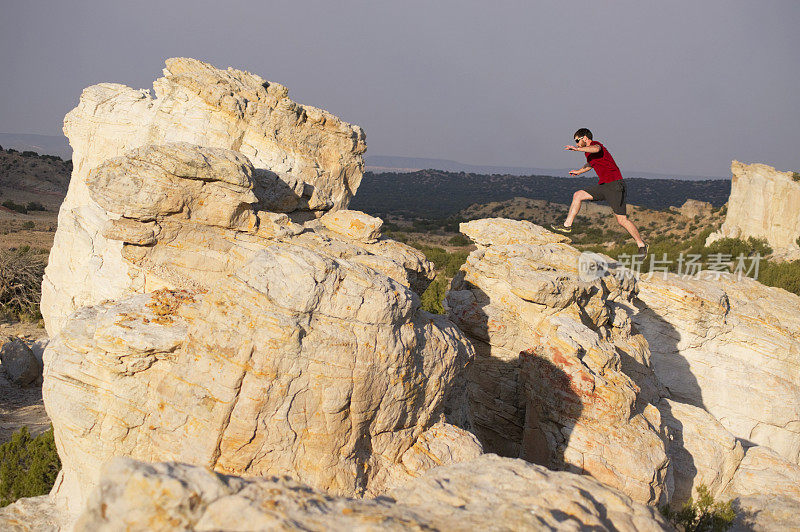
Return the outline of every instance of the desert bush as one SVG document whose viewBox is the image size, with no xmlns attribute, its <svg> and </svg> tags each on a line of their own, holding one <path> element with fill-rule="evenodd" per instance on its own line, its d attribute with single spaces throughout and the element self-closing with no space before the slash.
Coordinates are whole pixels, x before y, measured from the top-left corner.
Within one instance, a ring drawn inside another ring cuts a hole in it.
<svg viewBox="0 0 800 532">
<path fill-rule="evenodd" d="M 0 507 L 10 504 L 20 498 L 27 497 L 33 497 L 46 494 L 51 490 L 61 466 L 55 445 L 52 427 L 46 432 L 34 438 L 29 433 L 27 427 L 23 427 L 12 435 L 11 440 L 0 446 Z"/>
<path fill-rule="evenodd" d="M 424 253 L 428 261 L 433 262 L 437 270 L 443 271 L 446 276 L 451 277 L 456 273 L 464 262 L 469 254 L 467 251 L 460 251 L 449 253 L 442 248 L 423 245 L 415 242 L 410 244 Z"/>
<path fill-rule="evenodd" d="M 28 211 L 24 205 L 18 204 L 11 200 L 6 200 L 8 201 L 4 201 L 2 205 L 7 208 L 13 210 L 22 214 L 27 214 Z"/>
<path fill-rule="evenodd" d="M 466 246 L 471 244 L 471 240 L 463 234 L 457 234 L 450 238 L 449 243 L 454 246 Z"/>
<path fill-rule="evenodd" d="M 707 487 L 702 484 L 697 488 L 697 500 L 691 499 L 678 511 L 672 510 L 667 506 L 660 508 L 661 513 L 679 530 L 685 532 L 721 532 L 727 530 L 731 527 L 736 516 L 730 500 L 724 503 L 715 502 Z"/>
<path fill-rule="evenodd" d="M 42 280 L 45 266 L 45 258 L 40 254 L 30 250 L 30 246 L 25 246 L 19 250 L 0 251 L 0 309 L 20 319 L 40 317 L 39 305 L 40 301 Z"/>
<path fill-rule="evenodd" d="M 793 181 L 800 181 L 800 173 L 796 172 L 792 172 L 792 177 Z"/>
<path fill-rule="evenodd" d="M 22 226 L 23 229 L 34 229 L 35 225 L 34 222 L 29 220 L 23 223 Z"/>
<path fill-rule="evenodd" d="M 735 258 L 740 254 L 750 257 L 757 254 L 764 256 L 772 253 L 772 249 L 765 239 L 757 239 L 751 236 L 745 240 L 734 238 L 723 238 L 712 243 L 706 249 L 708 253 L 721 253 L 730 255 Z"/>
<path fill-rule="evenodd" d="M 42 203 L 33 201 L 29 202 L 26 206 L 27 211 L 46 211 L 46 209 Z"/>
<path fill-rule="evenodd" d="M 438 274 L 421 296 L 421 308 L 429 312 L 437 314 L 444 314 L 443 301 L 445 294 L 449 284 L 448 279 L 441 274 Z"/>
<path fill-rule="evenodd" d="M 796 294 L 800 296 L 800 260 L 780 263 L 762 260 L 759 264 L 758 280 L 763 284 L 770 286 L 779 287 Z"/>
</svg>

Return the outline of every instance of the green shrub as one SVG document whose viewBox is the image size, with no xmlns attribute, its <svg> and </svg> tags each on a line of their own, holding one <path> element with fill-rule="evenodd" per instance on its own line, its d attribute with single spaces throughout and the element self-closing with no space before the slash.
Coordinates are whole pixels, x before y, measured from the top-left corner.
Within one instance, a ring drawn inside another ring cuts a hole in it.
<svg viewBox="0 0 800 532">
<path fill-rule="evenodd" d="M 772 253 L 772 249 L 765 239 L 757 239 L 749 236 L 747 240 L 732 238 L 723 238 L 712 243 L 706 249 L 708 253 L 721 253 L 730 255 L 735 258 L 741 254 L 749 257 L 757 254 L 764 256 Z"/>
<path fill-rule="evenodd" d="M 723 503 L 715 502 L 705 485 L 700 484 L 697 489 L 697 500 L 690 499 L 679 511 L 673 511 L 667 506 L 660 508 L 661 513 L 679 530 L 686 532 L 721 532 L 727 530 L 731 527 L 736 516 L 731 501 Z"/>
<path fill-rule="evenodd" d="M 24 222 L 22 226 L 23 229 L 34 229 L 35 225 L 34 222 L 29 220 L 29 221 Z"/>
<path fill-rule="evenodd" d="M 800 173 L 796 172 L 792 172 L 792 177 L 793 181 L 800 181 Z"/>
<path fill-rule="evenodd" d="M 449 284 L 447 279 L 442 274 L 438 275 L 421 296 L 421 308 L 429 312 L 437 314 L 444 314 L 444 309 L 442 303 Z"/>
<path fill-rule="evenodd" d="M 800 260 L 791 262 L 783 262 L 779 263 L 763 260 L 759 262 L 758 280 L 763 284 L 769 286 L 779 287 L 796 294 L 800 296 Z"/>
<path fill-rule="evenodd" d="M 460 251 L 449 253 L 443 249 L 438 247 L 426 246 L 415 242 L 410 244 L 423 252 L 426 257 L 429 261 L 433 262 L 437 270 L 443 271 L 446 276 L 451 277 L 459 270 L 461 265 L 465 262 L 466 258 L 470 253 L 466 251 Z"/>
<path fill-rule="evenodd" d="M 34 438 L 31 437 L 26 427 L 22 427 L 12 435 L 11 440 L 0 446 L 0 507 L 10 504 L 20 498 L 27 497 L 33 497 L 46 494 L 51 490 L 61 465 L 55 446 L 52 427 L 46 432 Z"/>
<path fill-rule="evenodd" d="M 463 234 L 458 234 L 449 239 L 449 243 L 454 246 L 466 246 L 471 244 L 471 240 Z"/>
<path fill-rule="evenodd" d="M 11 200 L 6 200 L 2 205 L 7 208 L 14 211 L 18 212 L 22 214 L 27 214 L 27 210 L 25 206 L 20 204 L 17 204 Z"/>
</svg>

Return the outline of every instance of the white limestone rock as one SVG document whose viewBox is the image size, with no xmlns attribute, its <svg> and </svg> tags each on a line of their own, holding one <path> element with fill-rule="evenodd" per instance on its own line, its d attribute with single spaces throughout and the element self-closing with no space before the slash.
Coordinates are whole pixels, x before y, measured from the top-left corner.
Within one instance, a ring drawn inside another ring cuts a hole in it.
<svg viewBox="0 0 800 532">
<path fill-rule="evenodd" d="M 622 371 L 621 353 L 642 367 L 641 375 L 650 371 L 644 339 L 631 329 L 618 302 L 632 298 L 636 284 L 630 276 L 606 275 L 583 281 L 578 270 L 580 252 L 565 243 L 566 239 L 529 222 L 500 219 L 483 219 L 461 224 L 460 230 L 478 244 L 451 285 L 444 302 L 449 316 L 469 337 L 476 349 L 476 360 L 469 366 L 465 378 L 470 411 L 468 423 L 489 452 L 526 459 L 549 467 L 586 473 L 644 503 L 664 503 L 668 501 L 668 460 L 660 433 L 661 422 L 658 410 L 639 397 L 640 387 Z"/>
<path fill-rule="evenodd" d="M 639 282 L 638 302 L 631 319 L 648 341 L 654 371 L 674 399 L 705 409 L 736 437 L 746 442 L 770 447 L 787 460 L 797 464 L 800 459 L 800 312 L 800 297 L 779 288 L 765 286 L 748 277 L 724 274 L 713 280 L 710 272 L 701 272 L 694 276 L 687 277 L 674 274 L 658 274 Z"/>
<path fill-rule="evenodd" d="M 516 460 L 488 455 L 460 465 L 438 468 L 388 496 L 368 501 L 329 496 L 286 478 L 242 478 L 217 475 L 201 467 L 170 463 L 149 464 L 118 458 L 109 464 L 76 526 L 76 531 L 135 530 L 265 530 L 280 529 L 372 531 L 383 530 L 520 530 L 525 529 L 548 530 L 586 529 L 632 531 L 669 530 L 669 526 L 656 510 L 636 503 L 588 478 L 562 472 L 554 472 Z"/>
<path fill-rule="evenodd" d="M 381 227 L 383 222 L 380 218 L 374 217 L 360 211 L 345 209 L 333 211 L 327 213 L 320 218 L 320 222 L 329 230 L 342 235 L 348 238 L 366 243 L 375 243 L 380 236 Z"/>
<path fill-rule="evenodd" d="M 232 69 L 221 70 L 196 59 L 168 58 L 163 76 L 154 82 L 155 98 L 146 90 L 139 90 L 113 83 L 103 83 L 84 89 L 77 107 L 65 117 L 64 130 L 73 150 L 73 171 L 68 192 L 59 212 L 59 223 L 42 287 L 41 307 L 49 337 L 55 336 L 72 310 L 140 290 L 130 281 L 130 265 L 121 257 L 122 243 L 108 224 L 122 213 L 111 214 L 91 197 L 86 184 L 91 172 L 107 161 L 153 144 L 185 143 L 202 146 L 207 150 L 222 148 L 252 162 L 252 192 L 258 200 L 252 211 L 288 212 L 293 221 L 319 217 L 328 210 L 345 208 L 362 180 L 365 132 L 322 110 L 292 102 L 285 87 L 244 71 Z M 243 182 L 226 183 L 218 159 L 213 172 L 221 182 L 208 188 L 209 198 L 227 200 L 231 187 L 244 186 Z M 146 179 L 148 187 L 138 188 L 145 176 L 121 173 L 108 166 L 109 176 L 132 179 L 130 192 L 152 195 L 157 180 Z M 144 246 L 152 240 L 146 233 L 124 237 Z M 196 158 L 188 173 L 202 179 L 202 161 Z M 120 188 L 95 187 L 95 194 L 124 193 Z M 168 195 L 175 209 L 181 190 L 175 190 Z M 179 167 L 167 166 L 163 174 L 182 173 Z M 191 205 L 196 213 L 214 205 Z M 137 164 L 129 159 L 125 171 L 133 170 Z M 183 178 L 182 186 L 200 186 Z M 236 157 L 232 156 L 231 171 L 237 166 Z M 137 202 L 131 202 L 127 209 L 138 209 Z M 237 220 L 220 221 L 225 226 Z"/>
<path fill-rule="evenodd" d="M 674 489 L 671 504 L 674 508 L 679 508 L 691 498 L 695 496 L 697 488 L 701 485 L 705 485 L 713 497 L 719 500 L 722 493 L 730 484 L 745 454 L 741 444 L 715 418 L 701 408 L 664 398 L 658 406 L 667 429 L 667 450 L 673 471 Z"/>
<path fill-rule="evenodd" d="M 22 498 L 9 505 L 0 508 L 0 530 L 7 532 L 59 532 L 63 529 L 57 509 L 50 495 L 45 495 L 37 497 Z"/>
<path fill-rule="evenodd" d="M 745 164 L 734 160 L 731 165 L 732 179 L 730 196 L 725 220 L 719 231 L 711 234 L 706 241 L 706 245 L 722 238 L 739 238 L 744 239 L 751 237 L 766 239 L 776 254 L 787 260 L 800 260 L 800 246 L 797 241 L 800 235 L 800 176 L 795 172 L 781 172 L 770 166 L 763 164 Z"/>
<path fill-rule="evenodd" d="M 286 474 L 330 493 L 350 495 L 377 494 L 420 473 L 425 468 L 475 456 L 483 451 L 470 433 L 439 425 L 445 391 L 457 372 L 474 356 L 468 340 L 445 318 L 419 310 L 419 296 L 395 280 L 358 264 L 287 242 L 277 242 L 263 249 L 229 275 L 207 280 L 205 287 L 192 290 L 160 290 L 78 309 L 47 347 L 43 394 L 64 468 L 53 492 L 63 514 L 75 518 L 98 478 L 101 465 L 118 454 L 148 461 L 175 460 L 206 466 L 221 472 L 251 476 Z"/>
</svg>

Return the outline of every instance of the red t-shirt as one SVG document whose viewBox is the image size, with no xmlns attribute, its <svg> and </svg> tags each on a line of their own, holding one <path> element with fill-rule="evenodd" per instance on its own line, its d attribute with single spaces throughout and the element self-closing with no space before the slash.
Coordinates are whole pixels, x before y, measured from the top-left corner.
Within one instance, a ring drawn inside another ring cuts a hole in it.
<svg viewBox="0 0 800 532">
<path fill-rule="evenodd" d="M 602 144 L 591 139 L 590 145 L 599 145 L 601 149 L 596 153 L 585 153 L 586 158 L 588 163 L 597 174 L 599 178 L 599 184 L 610 182 L 622 179 L 622 175 L 612 156 Z"/>
</svg>

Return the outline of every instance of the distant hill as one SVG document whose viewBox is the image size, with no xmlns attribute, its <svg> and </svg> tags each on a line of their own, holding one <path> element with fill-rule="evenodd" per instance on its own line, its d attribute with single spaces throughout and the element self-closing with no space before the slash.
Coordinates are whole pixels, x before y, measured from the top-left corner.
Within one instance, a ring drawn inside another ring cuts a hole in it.
<svg viewBox="0 0 800 532">
<path fill-rule="evenodd" d="M 21 152 L 26 151 L 32 151 L 42 155 L 51 155 L 60 157 L 64 160 L 70 160 L 72 157 L 72 150 L 66 137 L 62 136 L 55 136 L 31 134 L 20 134 L 0 133 L 0 146 L 7 149 L 12 148 Z"/>
<path fill-rule="evenodd" d="M 58 208 L 67 192 L 72 168 L 72 162 L 62 160 L 59 156 L 47 155 L 40 155 L 32 151 L 19 151 L 4 146 L 0 153 L 0 203 L 8 201 L 24 204 L 31 202 L 38 202 L 54 210 Z"/>
<path fill-rule="evenodd" d="M 381 216 L 393 214 L 411 217 L 434 218 L 446 218 L 471 205 L 505 201 L 515 197 L 546 200 L 555 203 L 569 203 L 575 190 L 597 184 L 597 178 L 570 177 L 497 175 L 449 172 L 433 170 L 423 170 L 412 172 L 366 172 L 354 198 L 350 204 L 350 208 Z M 671 206 L 680 207 L 688 198 L 710 202 L 715 208 L 723 205 L 729 199 L 731 183 L 730 179 L 691 181 L 675 179 L 641 179 L 631 178 L 626 180 L 628 192 L 627 203 L 664 211 Z"/>
<path fill-rule="evenodd" d="M 567 176 L 572 168 L 554 169 L 526 167 L 471 165 L 444 159 L 420 158 L 407 157 L 375 155 L 365 155 L 366 170 L 377 173 L 386 172 L 408 172 L 428 169 L 452 172 L 463 172 L 477 174 L 496 174 L 526 176 L 534 175 Z M 625 178 L 669 179 L 692 180 L 725 179 L 725 176 L 706 176 L 663 174 L 648 172 L 630 171 L 626 170 L 624 174 Z"/>
</svg>

